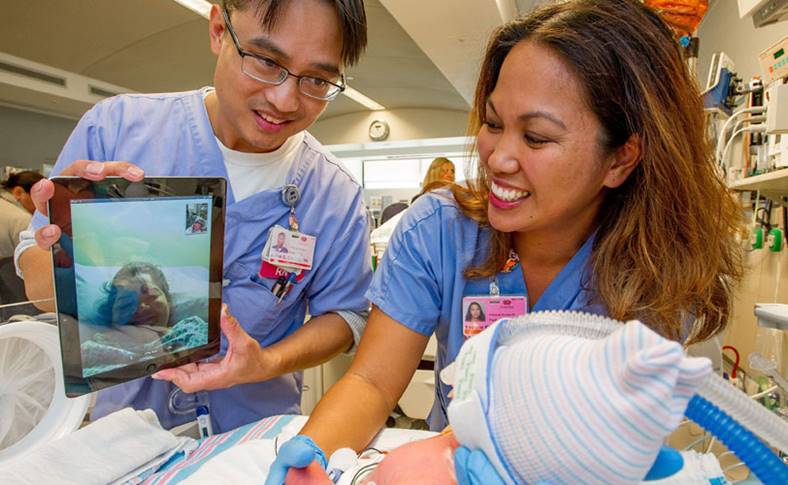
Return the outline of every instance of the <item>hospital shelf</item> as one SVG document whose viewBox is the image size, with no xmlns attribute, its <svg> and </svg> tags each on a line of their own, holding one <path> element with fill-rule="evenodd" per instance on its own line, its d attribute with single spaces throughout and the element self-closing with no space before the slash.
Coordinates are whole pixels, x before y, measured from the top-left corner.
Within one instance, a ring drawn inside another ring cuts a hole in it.
<svg viewBox="0 0 788 485">
<path fill-rule="evenodd" d="M 772 198 L 780 198 L 784 196 L 788 196 L 788 169 L 782 169 L 755 176 L 744 178 L 730 184 L 730 188 L 740 191 L 760 191 L 761 195 Z"/>
</svg>

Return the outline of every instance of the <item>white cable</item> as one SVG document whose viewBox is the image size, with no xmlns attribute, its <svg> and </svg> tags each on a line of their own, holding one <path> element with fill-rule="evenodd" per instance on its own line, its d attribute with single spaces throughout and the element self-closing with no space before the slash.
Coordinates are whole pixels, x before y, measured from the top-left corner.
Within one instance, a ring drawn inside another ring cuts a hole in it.
<svg viewBox="0 0 788 485">
<path fill-rule="evenodd" d="M 752 125 L 754 123 L 758 123 L 766 121 L 766 115 L 759 115 L 757 116 L 751 116 L 748 118 L 740 119 L 733 128 L 732 132 L 735 133 L 746 124 Z M 718 165 L 721 167 L 726 168 L 722 165 Z M 734 134 L 731 139 L 735 138 Z M 715 160 L 719 161 L 719 157 Z"/>
<path fill-rule="evenodd" d="M 739 462 L 735 464 L 727 467 L 722 471 L 725 473 L 727 473 L 737 468 L 739 468 L 746 465 L 745 464 L 744 462 Z"/>
<path fill-rule="evenodd" d="M 781 269 L 781 262 L 782 258 L 777 257 L 777 267 L 775 283 L 775 287 L 773 299 L 774 303 L 778 302 L 779 289 L 780 285 Z M 778 242 L 781 246 L 782 241 Z M 788 210 L 788 209 L 784 208 L 783 210 Z M 784 236 L 780 236 L 781 238 Z"/>
<path fill-rule="evenodd" d="M 729 141 L 735 138 L 737 132 L 747 124 L 751 125 L 754 123 L 758 123 L 766 121 L 766 115 L 759 115 L 757 116 L 752 116 L 748 118 L 741 119 L 737 122 L 732 131 L 734 134 Z M 715 160 L 719 160 L 719 156 L 718 158 Z"/>
<path fill-rule="evenodd" d="M 715 150 L 715 156 L 719 161 L 721 148 L 725 142 L 726 133 L 728 128 L 735 118 L 741 115 L 749 113 L 763 113 L 766 111 L 766 107 L 762 106 L 756 107 L 744 108 L 735 112 L 728 118 L 720 131 L 717 141 L 717 146 Z"/>
<path fill-rule="evenodd" d="M 0 305 L 0 309 L 11 308 L 11 307 L 27 305 L 48 302 L 53 302 L 56 300 L 53 298 L 45 298 L 47 299 L 32 300 L 28 301 L 24 301 L 6 304 Z"/>
<path fill-rule="evenodd" d="M 749 123 L 749 124 L 758 123 L 766 121 L 766 115 L 759 115 L 757 116 L 753 116 L 739 120 L 734 127 L 733 131 L 731 132 L 735 132 L 744 126 L 742 125 Z"/>
<path fill-rule="evenodd" d="M 726 121 L 720 131 L 720 139 L 725 137 L 728 129 L 735 119 L 740 116 L 746 114 L 753 114 L 751 113 L 760 114 L 766 112 L 767 108 L 764 106 L 757 106 L 755 107 L 743 108 L 733 113 Z"/>
<path fill-rule="evenodd" d="M 720 157 L 718 159 L 718 165 L 724 168 L 728 168 L 725 162 L 726 155 L 736 137 L 740 134 L 747 132 L 753 133 L 766 131 L 766 125 L 762 123 L 755 125 L 751 125 L 747 127 L 742 128 L 737 131 L 735 131 L 725 146 Z"/>
<path fill-rule="evenodd" d="M 710 453 L 716 441 L 716 437 L 712 436 L 707 447 L 705 451 L 706 454 Z"/>
<path fill-rule="evenodd" d="M 751 399 L 756 400 L 778 390 L 780 388 L 779 387 L 775 385 L 765 390 L 755 394 L 751 395 L 750 396 Z"/>
</svg>

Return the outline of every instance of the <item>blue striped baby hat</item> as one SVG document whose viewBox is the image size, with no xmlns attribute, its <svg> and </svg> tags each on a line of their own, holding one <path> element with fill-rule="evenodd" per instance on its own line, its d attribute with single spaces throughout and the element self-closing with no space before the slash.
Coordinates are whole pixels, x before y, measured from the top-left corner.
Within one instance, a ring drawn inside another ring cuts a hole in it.
<svg viewBox="0 0 788 485">
<path fill-rule="evenodd" d="M 639 483 L 649 471 L 665 439 L 678 425 L 697 386 L 712 370 L 709 359 L 687 357 L 680 344 L 663 338 L 636 320 L 603 330 L 612 320 L 569 312 L 551 312 L 544 319 L 535 313 L 513 320 L 501 321 L 465 343 L 456 361 L 455 378 L 455 400 L 449 405 L 449 419 L 458 441 L 465 446 L 481 448 L 508 483 Z"/>
</svg>

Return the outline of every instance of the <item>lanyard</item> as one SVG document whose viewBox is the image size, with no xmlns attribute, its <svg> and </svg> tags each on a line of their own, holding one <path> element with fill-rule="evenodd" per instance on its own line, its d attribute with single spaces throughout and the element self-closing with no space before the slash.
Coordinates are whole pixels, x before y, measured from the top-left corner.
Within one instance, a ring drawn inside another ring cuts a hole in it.
<svg viewBox="0 0 788 485">
<path fill-rule="evenodd" d="M 298 187 L 294 184 L 288 184 L 283 187 L 281 194 L 281 199 L 284 204 L 290 207 L 288 222 L 290 231 L 299 232 L 299 225 L 295 211 L 295 207 L 300 199 L 300 192 Z M 295 271 L 279 277 L 273 286 L 271 291 L 277 299 L 277 304 L 281 303 L 284 298 L 288 293 L 300 271 Z"/>
<path fill-rule="evenodd" d="M 509 255 L 501 271 L 503 273 L 509 273 L 515 269 L 519 263 L 519 257 L 514 249 L 510 249 Z M 489 293 L 491 297 L 495 297 L 500 296 L 500 288 L 498 284 L 497 274 L 490 278 Z"/>
<path fill-rule="evenodd" d="M 289 227 L 291 231 L 298 232 L 299 226 L 295 211 L 295 207 L 300 199 L 300 192 L 298 187 L 293 184 L 286 184 L 281 192 L 282 203 L 290 207 L 290 211 L 288 219 Z"/>
</svg>

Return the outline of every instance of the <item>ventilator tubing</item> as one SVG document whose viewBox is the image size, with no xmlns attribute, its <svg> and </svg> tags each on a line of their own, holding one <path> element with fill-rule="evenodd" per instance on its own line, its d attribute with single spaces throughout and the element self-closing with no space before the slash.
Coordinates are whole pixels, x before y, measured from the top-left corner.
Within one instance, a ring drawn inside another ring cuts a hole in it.
<svg viewBox="0 0 788 485">
<path fill-rule="evenodd" d="M 744 462 L 757 477 L 766 484 L 788 484 L 788 467 L 758 437 L 784 453 L 788 453 L 788 425 L 775 414 L 755 402 L 716 374 L 712 374 L 701 383 L 697 395 L 690 401 L 685 415 L 711 433 L 721 441 Z"/>
<path fill-rule="evenodd" d="M 755 402 L 746 394 L 740 391 L 718 375 L 712 374 L 701 383 L 698 389 L 698 395 L 713 404 L 744 427 L 771 445 L 784 453 L 788 454 L 788 424 L 776 414 Z"/>
<path fill-rule="evenodd" d="M 716 406 L 699 395 L 695 395 L 691 400 L 686 411 L 686 416 L 712 434 L 723 443 L 748 466 L 751 471 L 766 485 L 783 485 L 788 483 L 788 466 L 766 445 L 753 434 Z"/>
</svg>

